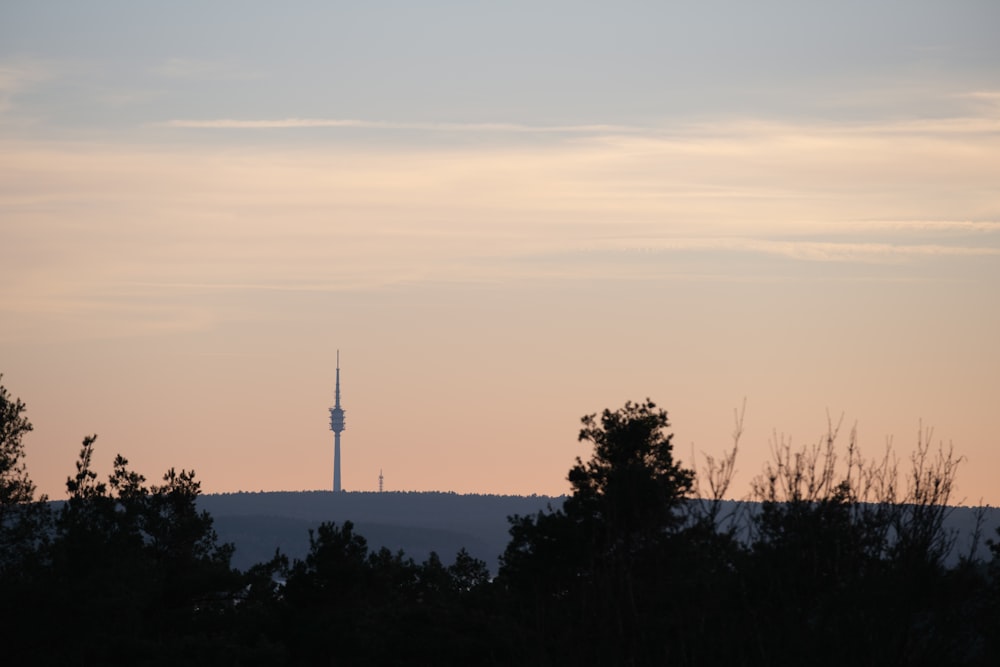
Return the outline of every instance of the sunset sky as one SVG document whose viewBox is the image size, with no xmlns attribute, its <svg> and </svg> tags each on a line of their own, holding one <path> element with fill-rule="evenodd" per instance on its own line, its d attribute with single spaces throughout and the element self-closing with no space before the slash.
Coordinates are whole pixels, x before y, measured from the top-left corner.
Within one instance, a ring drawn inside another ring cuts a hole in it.
<svg viewBox="0 0 1000 667">
<path fill-rule="evenodd" d="M 776 440 L 813 444 L 843 415 L 843 437 L 855 424 L 863 452 L 879 456 L 889 437 L 904 464 L 922 426 L 963 456 L 955 501 L 1000 504 L 1000 7 L 996 0 L 605 2 L 138 2 L 5 0 L 0 7 L 0 369 L 5 387 L 25 401 L 36 430 L 26 438 L 29 471 L 42 493 L 61 499 L 83 436 L 96 432 L 99 473 L 120 453 L 153 481 L 169 467 L 195 469 L 206 492 L 319 489 L 332 486 L 333 435 L 327 428 L 339 347 L 347 429 L 343 435 L 343 484 L 347 490 L 374 490 L 383 469 L 386 489 L 561 495 L 574 457 L 590 453 L 576 439 L 580 416 L 650 397 L 670 413 L 678 456 L 686 464 L 729 447 L 735 408 L 747 404 L 733 497 L 744 496 Z"/>
</svg>

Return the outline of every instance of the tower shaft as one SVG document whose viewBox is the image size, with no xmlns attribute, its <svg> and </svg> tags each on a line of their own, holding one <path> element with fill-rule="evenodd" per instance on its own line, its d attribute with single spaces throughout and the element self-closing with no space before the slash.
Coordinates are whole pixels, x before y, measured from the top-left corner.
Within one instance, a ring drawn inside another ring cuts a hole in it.
<svg viewBox="0 0 1000 667">
<path fill-rule="evenodd" d="M 340 432 L 335 432 L 334 470 L 333 489 L 336 493 L 342 491 L 341 480 L 341 455 Z"/>
<path fill-rule="evenodd" d="M 345 412 L 341 406 L 340 376 L 339 359 L 339 349 L 337 352 L 337 360 L 335 394 L 335 406 L 329 409 L 330 419 L 330 429 L 335 433 L 334 464 L 334 472 L 333 491 L 338 492 L 342 491 L 341 480 L 341 447 L 340 445 L 341 433 L 345 428 Z"/>
</svg>

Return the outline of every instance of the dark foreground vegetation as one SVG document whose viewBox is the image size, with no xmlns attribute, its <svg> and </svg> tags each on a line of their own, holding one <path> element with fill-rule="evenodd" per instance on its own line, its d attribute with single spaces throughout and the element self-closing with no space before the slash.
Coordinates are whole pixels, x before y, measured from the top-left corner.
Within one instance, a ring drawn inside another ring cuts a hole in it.
<svg viewBox="0 0 1000 667">
<path fill-rule="evenodd" d="M 85 438 L 73 476 L 67 480 L 69 499 L 57 507 L 38 499 L 23 462 L 23 436 L 31 430 L 23 404 L 0 386 L 0 599 L 3 605 L 2 639 L 4 664 L 69 665 L 988 665 L 1000 664 L 1000 546 L 991 542 L 990 559 L 966 556 L 945 563 L 956 545 L 943 525 L 958 463 L 950 451 L 933 451 L 923 436 L 900 484 L 891 453 L 876 461 L 860 457 L 852 439 L 838 462 L 835 427 L 823 444 L 797 452 L 777 442 L 773 462 L 752 485 L 753 509 L 737 517 L 725 503 L 737 448 L 697 475 L 674 459 L 667 414 L 648 401 L 584 418 L 580 439 L 593 447 L 592 457 L 569 470 L 572 491 L 560 509 L 510 518 L 510 541 L 492 580 L 485 563 L 461 551 L 447 564 L 434 554 L 418 564 L 401 552 L 371 550 L 349 522 L 321 524 L 311 535 L 308 555 L 290 562 L 283 554 L 242 571 L 231 568 L 232 546 L 219 543 L 209 515 L 196 509 L 199 486 L 192 472 L 169 470 L 159 484 L 150 484 L 119 455 L 106 482 L 92 471 L 95 438 Z"/>
</svg>

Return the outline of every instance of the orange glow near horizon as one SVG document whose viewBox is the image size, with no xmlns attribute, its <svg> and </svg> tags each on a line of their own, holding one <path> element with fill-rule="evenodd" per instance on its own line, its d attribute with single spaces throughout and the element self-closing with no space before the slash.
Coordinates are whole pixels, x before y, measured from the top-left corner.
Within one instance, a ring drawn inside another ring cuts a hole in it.
<svg viewBox="0 0 1000 667">
<path fill-rule="evenodd" d="M 670 154 L 642 158 L 651 197 L 621 175 L 636 156 L 597 141 L 588 160 L 577 144 L 511 156 L 508 150 L 327 158 L 327 149 L 287 154 L 275 147 L 224 155 L 95 146 L 10 146 L 0 160 L 10 184 L 5 204 L 22 223 L 6 227 L 23 247 L 40 249 L 21 270 L 32 280 L 5 282 L 5 348 L 23 350 L 5 369 L 8 386 L 28 401 L 37 430 L 29 443 L 31 469 L 42 491 L 59 498 L 81 436 L 96 431 L 107 461 L 120 451 L 151 477 L 171 466 L 196 468 L 208 491 L 311 489 L 329 487 L 332 439 L 323 425 L 332 390 L 335 347 L 345 350 L 345 403 L 351 419 L 344 436 L 345 488 L 373 488 L 380 467 L 392 488 L 526 494 L 561 494 L 574 456 L 588 456 L 574 440 L 579 416 L 650 396 L 672 412 L 680 458 L 727 447 L 732 407 L 748 398 L 748 419 L 734 495 L 746 493 L 777 430 L 806 445 L 824 434 L 827 410 L 857 421 L 866 450 L 878 452 L 892 435 L 904 461 L 919 420 L 932 425 L 967 458 L 958 487 L 969 502 L 996 502 L 989 470 L 989 400 L 995 393 L 997 312 L 986 307 L 996 277 L 998 224 L 937 221 L 954 202 L 905 201 L 894 222 L 858 222 L 862 208 L 889 217 L 882 189 L 825 171 L 815 177 L 789 153 L 786 172 L 749 184 L 751 165 L 720 164 L 746 191 L 726 198 L 695 172 L 679 179 L 666 199 L 653 192 L 681 168 Z M 987 158 L 1000 152 L 996 137 L 968 137 L 967 162 L 951 165 L 953 186 L 1000 177 Z M 843 210 L 828 205 L 831 189 L 853 192 Z M 904 155 L 889 175 L 905 184 L 911 159 Z M 793 194 L 767 187 L 764 183 L 797 180 Z M 933 214 L 929 222 L 912 222 L 921 207 Z M 845 158 L 857 149 L 846 139 L 840 150 Z M 733 147 L 717 159 L 727 163 L 740 151 Z"/>
<path fill-rule="evenodd" d="M 312 8 L 317 17 L 274 40 L 266 11 L 246 9 L 246 33 L 230 31 L 224 11 L 198 7 L 200 38 L 172 13 L 140 44 L 126 38 L 145 17 L 83 9 L 74 34 L 30 3 L 12 3 L 0 23 L 0 368 L 6 388 L 26 402 L 35 431 L 26 438 L 29 471 L 42 493 L 61 499 L 83 436 L 97 432 L 96 462 L 106 472 L 119 452 L 151 480 L 171 467 L 196 470 L 205 492 L 324 489 L 332 486 L 333 437 L 326 420 L 333 400 L 335 349 L 342 350 L 344 488 L 375 490 L 382 469 L 387 489 L 562 495 L 574 457 L 590 455 L 576 440 L 580 416 L 649 397 L 670 412 L 677 455 L 686 465 L 729 448 L 734 406 L 748 404 L 732 496 L 744 497 L 781 434 L 804 446 L 825 436 L 828 415 L 857 427 L 863 452 L 874 457 L 892 437 L 903 470 L 921 423 L 963 457 L 955 502 L 1000 504 L 994 416 L 1000 395 L 1000 96 L 997 81 L 994 9 L 914 11 L 913 27 L 875 7 L 865 25 L 890 27 L 844 45 L 838 35 L 855 24 L 831 5 L 820 22 L 733 4 L 736 30 L 722 41 L 712 15 L 640 2 L 628 15 L 615 10 L 532 16 L 531 30 L 516 10 L 497 11 L 496 26 L 472 22 L 459 31 L 419 16 L 415 28 L 368 8 Z M 351 21 L 362 37 L 378 26 L 396 37 L 379 41 L 312 31 Z"/>
</svg>

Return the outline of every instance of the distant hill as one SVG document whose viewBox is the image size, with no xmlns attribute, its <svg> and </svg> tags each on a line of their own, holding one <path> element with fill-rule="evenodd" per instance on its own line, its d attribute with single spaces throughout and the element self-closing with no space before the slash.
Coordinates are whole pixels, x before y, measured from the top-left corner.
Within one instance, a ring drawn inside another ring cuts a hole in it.
<svg viewBox="0 0 1000 667">
<path fill-rule="evenodd" d="M 450 563 L 459 549 L 464 548 L 472 555 L 485 561 L 494 572 L 508 541 L 508 516 L 533 514 L 562 504 L 563 497 L 482 495 L 433 492 L 349 492 L 312 491 L 215 494 L 199 496 L 199 507 L 212 515 L 221 541 L 236 544 L 233 566 L 243 569 L 272 557 L 278 547 L 291 558 L 304 558 L 308 550 L 308 531 L 324 521 L 353 521 L 357 533 L 365 537 L 371 549 L 386 547 L 393 551 L 402 550 L 416 561 L 423 561 L 435 550 L 445 563 Z"/>
<path fill-rule="evenodd" d="M 199 507 L 212 514 L 221 542 L 232 542 L 237 547 L 232 564 L 241 570 L 270 559 L 278 548 L 291 558 L 304 558 L 308 550 L 308 531 L 324 521 L 353 521 L 357 533 L 365 537 L 371 549 L 386 547 L 393 551 L 402 550 L 419 563 L 435 550 L 445 563 L 450 563 L 459 549 L 464 547 L 471 555 L 484 561 L 496 573 L 499 558 L 509 541 L 507 517 L 515 514 L 526 515 L 561 506 L 565 497 L 483 495 L 434 492 L 351 492 L 311 491 L 216 494 L 199 496 Z M 975 522 L 975 508 L 956 507 L 949 516 L 946 526 L 957 534 L 956 553 L 967 553 Z M 987 508 L 978 555 L 985 559 L 988 555 L 985 539 L 997 539 L 996 529 L 1000 522 L 1000 508 Z M 724 513 L 736 507 L 736 503 L 728 501 Z"/>
</svg>

